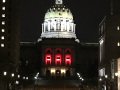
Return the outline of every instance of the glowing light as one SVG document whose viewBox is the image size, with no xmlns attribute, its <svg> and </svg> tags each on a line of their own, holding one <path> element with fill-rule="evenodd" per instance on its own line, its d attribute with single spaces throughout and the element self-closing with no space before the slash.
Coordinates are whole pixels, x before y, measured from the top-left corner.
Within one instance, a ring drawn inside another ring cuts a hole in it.
<svg viewBox="0 0 120 90">
<path fill-rule="evenodd" d="M 61 73 L 64 73 L 65 75 L 66 71 L 65 69 L 61 69 Z"/>
<path fill-rule="evenodd" d="M 82 77 L 78 78 L 82 80 Z"/>
<path fill-rule="evenodd" d="M 58 53 L 55 57 L 55 61 L 56 65 L 60 64 L 61 66 L 61 55 L 59 54 Z"/>
<path fill-rule="evenodd" d="M 105 75 L 105 78 L 108 78 L 108 75 Z"/>
<path fill-rule="evenodd" d="M 2 42 L 1 47 L 4 47 L 4 44 Z"/>
<path fill-rule="evenodd" d="M 5 32 L 5 29 L 0 30 L 3 32 Z"/>
<path fill-rule="evenodd" d="M 34 79 L 37 79 L 37 77 L 34 77 Z"/>
<path fill-rule="evenodd" d="M 100 42 L 100 45 L 103 44 L 103 43 L 104 42 L 102 38 L 99 42 Z"/>
<path fill-rule="evenodd" d="M 14 77 L 14 73 L 12 73 L 11 76 Z"/>
<path fill-rule="evenodd" d="M 2 25 L 5 25 L 5 21 L 2 21 Z"/>
<path fill-rule="evenodd" d="M 120 42 L 118 42 L 117 44 L 118 48 L 120 46 Z"/>
<path fill-rule="evenodd" d="M 5 14 L 2 14 L 2 17 L 5 17 Z"/>
<path fill-rule="evenodd" d="M 81 74 L 77 73 L 78 76 Z"/>
<path fill-rule="evenodd" d="M 5 10 L 5 7 L 2 7 L 2 10 Z"/>
<path fill-rule="evenodd" d="M 51 73 L 55 74 L 55 68 L 51 68 Z"/>
<path fill-rule="evenodd" d="M 115 76 L 118 76 L 118 73 L 115 73 Z"/>
<path fill-rule="evenodd" d="M 6 76 L 7 74 L 6 70 L 4 73 L 3 71 L 3 75 Z"/>
<path fill-rule="evenodd" d="M 45 58 L 46 65 L 47 64 L 51 64 L 52 57 L 51 54 L 47 54 Z"/>
<path fill-rule="evenodd" d="M 99 80 L 100 81 L 102 81 L 101 77 Z"/>
<path fill-rule="evenodd" d="M 26 80 L 28 80 L 28 77 L 26 77 Z"/>
<path fill-rule="evenodd" d="M 36 74 L 39 75 L 39 72 Z"/>
<path fill-rule="evenodd" d="M 67 65 L 71 65 L 71 55 L 67 55 L 69 54 L 65 55 L 65 64 Z"/>
<path fill-rule="evenodd" d="M 118 26 L 117 25 L 117 30 L 120 30 L 120 27 Z"/>
<path fill-rule="evenodd" d="M 5 1 L 7 0 L 2 0 L 3 3 L 7 2 Z"/>
<path fill-rule="evenodd" d="M 25 79 L 25 77 L 22 78 Z"/>
<path fill-rule="evenodd" d="M 18 78 L 20 78 L 20 75 L 18 75 Z"/>
<path fill-rule="evenodd" d="M 84 79 L 81 80 L 84 81 Z"/>
<path fill-rule="evenodd" d="M 1 36 L 1 39 L 4 40 L 5 39 L 4 36 Z"/>
<path fill-rule="evenodd" d="M 15 85 L 16 83 L 18 86 L 19 82 L 20 81 L 15 81 Z"/>
</svg>

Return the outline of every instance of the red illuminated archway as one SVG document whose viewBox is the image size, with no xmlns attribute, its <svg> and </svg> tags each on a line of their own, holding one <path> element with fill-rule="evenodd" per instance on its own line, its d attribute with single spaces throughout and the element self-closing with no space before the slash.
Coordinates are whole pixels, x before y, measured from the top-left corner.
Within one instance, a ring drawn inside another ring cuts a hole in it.
<svg viewBox="0 0 120 90">
<path fill-rule="evenodd" d="M 71 65 L 72 61 L 72 57 L 71 54 L 66 54 L 65 57 L 65 64 L 67 65 Z"/>
<path fill-rule="evenodd" d="M 46 48 L 45 53 L 45 64 L 47 65 L 51 65 L 52 61 L 52 49 L 50 48 Z"/>
<path fill-rule="evenodd" d="M 56 54 L 55 57 L 55 64 L 57 65 L 61 65 L 62 59 L 62 55 L 60 54 Z"/>
<path fill-rule="evenodd" d="M 52 60 L 52 55 L 51 54 L 47 54 L 46 53 L 45 60 L 46 65 L 51 64 Z"/>
</svg>

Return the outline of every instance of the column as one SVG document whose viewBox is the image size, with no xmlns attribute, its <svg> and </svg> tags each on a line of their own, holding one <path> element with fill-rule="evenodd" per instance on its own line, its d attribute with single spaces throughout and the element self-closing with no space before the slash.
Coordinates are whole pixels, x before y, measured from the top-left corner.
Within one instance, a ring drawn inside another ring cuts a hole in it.
<svg viewBox="0 0 120 90">
<path fill-rule="evenodd" d="M 46 28 L 45 27 L 45 22 L 43 25 L 44 27 L 43 31 L 44 33 Z"/>
<path fill-rule="evenodd" d="M 63 31 L 63 22 L 61 22 L 61 31 Z"/>
<path fill-rule="evenodd" d="M 74 23 L 74 33 L 75 31 L 76 23 L 75 25 Z"/>
<path fill-rule="evenodd" d="M 69 33 L 70 27 L 69 22 L 67 22 L 67 30 Z"/>
<path fill-rule="evenodd" d="M 44 31 L 44 23 L 42 23 L 42 34 Z"/>
<path fill-rule="evenodd" d="M 75 24 L 71 23 L 72 32 L 74 32 L 74 30 L 73 25 Z"/>
<path fill-rule="evenodd" d="M 48 31 L 50 31 L 50 22 L 48 22 Z"/>
<path fill-rule="evenodd" d="M 56 20 L 54 23 L 54 31 L 56 31 Z"/>
</svg>

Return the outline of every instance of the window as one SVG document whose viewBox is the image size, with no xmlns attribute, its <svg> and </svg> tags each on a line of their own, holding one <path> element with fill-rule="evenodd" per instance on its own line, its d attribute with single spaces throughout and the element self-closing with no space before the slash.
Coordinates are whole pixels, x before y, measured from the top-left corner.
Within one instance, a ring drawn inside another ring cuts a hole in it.
<svg viewBox="0 0 120 90">
<path fill-rule="evenodd" d="M 45 63 L 47 64 L 51 64 L 52 58 L 51 54 L 47 54 L 45 57 Z"/>
<path fill-rule="evenodd" d="M 67 54 L 66 56 L 65 54 L 65 64 L 67 65 L 71 65 L 71 55 Z"/>
<path fill-rule="evenodd" d="M 2 0 L 3 3 L 7 2 L 5 1 L 7 0 Z"/>
<path fill-rule="evenodd" d="M 51 68 L 51 74 L 55 74 L 55 68 Z"/>
<path fill-rule="evenodd" d="M 61 69 L 61 73 L 64 74 L 66 73 L 66 70 L 65 69 Z"/>
<path fill-rule="evenodd" d="M 118 41 L 117 46 L 120 47 L 120 42 L 119 43 Z"/>
<path fill-rule="evenodd" d="M 5 10 L 5 7 L 2 7 L 2 10 Z"/>
<path fill-rule="evenodd" d="M 102 76 L 100 77 L 105 76 L 105 68 L 103 68 L 99 70 L 99 76 Z"/>
<path fill-rule="evenodd" d="M 2 42 L 1 47 L 4 47 L 4 44 Z"/>
<path fill-rule="evenodd" d="M 5 39 L 4 36 L 1 36 L 1 39 L 4 40 Z"/>
<path fill-rule="evenodd" d="M 5 14 L 2 14 L 2 17 L 5 17 Z"/>
<path fill-rule="evenodd" d="M 5 32 L 5 29 L 0 30 L 3 32 Z"/>
<path fill-rule="evenodd" d="M 2 21 L 2 25 L 5 25 L 5 21 Z"/>
<path fill-rule="evenodd" d="M 117 30 L 120 30 L 120 27 L 118 26 L 117 25 Z"/>
<path fill-rule="evenodd" d="M 55 57 L 55 62 L 57 66 L 58 64 L 61 65 L 62 58 L 60 54 L 57 54 Z"/>
</svg>

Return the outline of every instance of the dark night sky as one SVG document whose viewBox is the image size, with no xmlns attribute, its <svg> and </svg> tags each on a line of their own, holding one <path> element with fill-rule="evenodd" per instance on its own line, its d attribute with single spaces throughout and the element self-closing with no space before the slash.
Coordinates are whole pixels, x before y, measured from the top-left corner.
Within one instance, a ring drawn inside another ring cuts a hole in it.
<svg viewBox="0 0 120 90">
<path fill-rule="evenodd" d="M 63 0 L 64 3 L 66 7 L 68 7 L 71 11 L 73 15 L 75 23 L 76 23 L 76 32 L 77 36 L 80 40 L 82 42 L 97 42 L 98 40 L 98 26 L 100 22 L 105 14 L 105 5 L 104 0 Z M 20 10 L 22 18 L 21 19 L 21 41 L 37 41 L 41 34 L 41 28 L 44 18 L 44 16 L 47 10 L 48 9 L 54 4 L 54 0 L 21 0 L 21 6 L 22 6 Z"/>
</svg>

